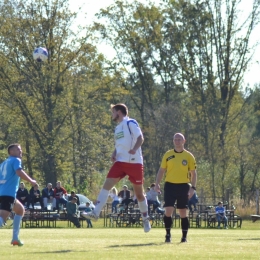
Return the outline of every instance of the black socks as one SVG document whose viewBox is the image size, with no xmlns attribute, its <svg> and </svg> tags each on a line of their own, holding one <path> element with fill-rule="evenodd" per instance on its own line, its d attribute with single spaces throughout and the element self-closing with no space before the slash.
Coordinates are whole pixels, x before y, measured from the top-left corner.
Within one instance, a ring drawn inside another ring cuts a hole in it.
<svg viewBox="0 0 260 260">
<path fill-rule="evenodd" d="M 185 218 L 181 218 L 181 224 L 182 232 L 183 236 L 181 237 L 186 238 L 187 236 L 189 224 L 188 218 L 186 216 Z"/>
<path fill-rule="evenodd" d="M 170 234 L 172 223 L 172 217 L 170 217 L 164 216 L 164 225 L 165 223 L 166 234 L 167 234 L 171 235 Z"/>
</svg>

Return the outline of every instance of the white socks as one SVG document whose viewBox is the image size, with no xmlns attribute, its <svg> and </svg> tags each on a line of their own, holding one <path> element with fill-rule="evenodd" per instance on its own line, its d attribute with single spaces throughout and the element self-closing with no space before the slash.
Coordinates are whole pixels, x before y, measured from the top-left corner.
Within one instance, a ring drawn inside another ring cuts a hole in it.
<svg viewBox="0 0 260 260">
<path fill-rule="evenodd" d="M 140 202 L 138 201 L 139 208 L 142 215 L 142 218 L 145 219 L 148 217 L 148 207 L 146 199 L 144 201 Z"/>
<path fill-rule="evenodd" d="M 97 215 L 95 216 L 99 216 L 101 211 L 105 205 L 107 201 L 109 193 L 109 190 L 102 189 L 99 194 L 97 200 L 96 205 L 94 211 L 94 213 Z"/>
</svg>

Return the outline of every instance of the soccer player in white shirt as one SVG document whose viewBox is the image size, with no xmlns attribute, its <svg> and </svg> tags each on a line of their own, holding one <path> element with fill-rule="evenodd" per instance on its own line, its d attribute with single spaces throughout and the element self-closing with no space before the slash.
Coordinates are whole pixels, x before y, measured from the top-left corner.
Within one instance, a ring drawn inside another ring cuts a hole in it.
<svg viewBox="0 0 260 260">
<path fill-rule="evenodd" d="M 88 219 L 97 220 L 102 209 L 107 201 L 110 189 L 123 178 L 127 176 L 132 184 L 138 203 L 140 211 L 142 215 L 144 230 L 145 232 L 149 232 L 151 228 L 149 220 L 147 202 L 143 192 L 143 181 L 144 177 L 143 166 L 143 160 L 141 146 L 144 140 L 142 132 L 136 120 L 132 119 L 128 117 L 128 107 L 124 104 L 117 104 L 112 106 L 111 104 L 112 120 L 118 123 L 117 128 L 116 126 L 114 135 L 115 141 L 115 148 L 110 160 L 114 163 L 109 172 L 97 199 L 96 206 L 93 211 L 81 215 Z"/>
</svg>

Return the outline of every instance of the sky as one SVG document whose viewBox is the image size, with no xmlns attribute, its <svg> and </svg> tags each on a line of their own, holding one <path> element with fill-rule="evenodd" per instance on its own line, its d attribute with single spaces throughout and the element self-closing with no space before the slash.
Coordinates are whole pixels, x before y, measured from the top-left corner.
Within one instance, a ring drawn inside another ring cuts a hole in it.
<svg viewBox="0 0 260 260">
<path fill-rule="evenodd" d="M 78 17 L 79 23 L 82 24 L 87 24 L 89 25 L 93 23 L 93 21 L 98 21 L 94 14 L 98 13 L 101 8 L 106 8 L 112 4 L 117 0 L 99 0 L 95 1 L 91 0 L 70 0 L 71 8 L 72 11 L 78 12 L 79 6 L 83 7 L 82 8 Z M 249 87 L 253 87 L 255 83 L 260 83 L 260 47 L 259 45 L 253 56 L 251 63 L 245 76 L 245 82 L 249 83 Z M 114 57 L 115 53 L 111 46 L 108 46 L 103 43 L 98 46 L 98 50 L 106 56 L 106 58 L 111 59 Z M 252 5 L 249 3 L 254 0 L 241 0 L 241 7 L 245 15 L 247 11 L 249 11 Z M 251 37 L 251 43 L 255 43 L 260 40 L 260 35 L 257 31 L 259 32 L 260 29 L 258 25 L 258 29 L 254 30 L 254 31 Z M 139 2 L 147 3 L 147 0 L 139 0 Z M 159 2 L 159 0 L 154 0 L 151 2 Z M 128 0 L 129 3 L 134 1 L 132 0 Z"/>
</svg>

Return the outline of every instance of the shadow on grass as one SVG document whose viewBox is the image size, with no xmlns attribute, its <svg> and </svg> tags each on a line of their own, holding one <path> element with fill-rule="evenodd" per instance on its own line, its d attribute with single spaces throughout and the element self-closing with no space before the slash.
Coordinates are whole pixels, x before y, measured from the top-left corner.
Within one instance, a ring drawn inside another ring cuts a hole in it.
<svg viewBox="0 0 260 260">
<path fill-rule="evenodd" d="M 59 253 L 67 253 L 76 252 L 73 250 L 60 250 L 56 251 L 49 251 L 41 252 L 37 252 L 37 254 L 47 254 L 50 253 L 48 254 Z M 35 254 L 35 252 L 31 252 L 31 254 Z"/>
<path fill-rule="evenodd" d="M 112 248 L 127 247 L 135 247 L 150 246 L 154 246 L 159 245 L 161 244 L 151 243 L 147 243 L 143 244 L 132 244 L 118 245 L 112 245 L 107 247 Z"/>
<path fill-rule="evenodd" d="M 237 239 L 242 241 L 245 240 L 260 240 L 260 238 L 248 238 L 244 239 Z"/>
</svg>

